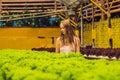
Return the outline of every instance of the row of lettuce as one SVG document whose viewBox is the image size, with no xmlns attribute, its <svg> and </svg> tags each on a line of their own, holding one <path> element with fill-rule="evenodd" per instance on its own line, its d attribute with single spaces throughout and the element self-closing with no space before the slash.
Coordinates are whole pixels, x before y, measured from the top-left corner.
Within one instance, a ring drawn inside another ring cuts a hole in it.
<svg viewBox="0 0 120 80">
<path fill-rule="evenodd" d="M 70 54 L 57 54 L 53 52 L 41 51 L 22 50 L 12 50 L 9 49 L 5 50 L 0 50 L 0 80 L 120 80 L 120 66 L 119 68 L 120 61 L 116 60 L 111 60 L 113 61 L 103 59 L 89 60 L 84 58 L 82 54 L 79 53 L 75 53 L 77 54 L 71 52 Z"/>
</svg>

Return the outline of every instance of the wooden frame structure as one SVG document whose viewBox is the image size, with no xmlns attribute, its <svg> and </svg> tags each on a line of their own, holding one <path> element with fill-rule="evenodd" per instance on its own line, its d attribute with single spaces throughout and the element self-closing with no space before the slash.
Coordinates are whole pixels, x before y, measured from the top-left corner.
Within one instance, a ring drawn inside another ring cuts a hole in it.
<svg viewBox="0 0 120 80">
<path fill-rule="evenodd" d="M 66 9 L 64 9 L 65 7 L 66 6 L 60 3 L 55 0 L 0 0 L 0 12 L 1 16 L 3 14 L 13 13 L 17 13 L 30 12 L 30 13 L 33 12 L 31 13 L 44 11 L 46 12 L 49 11 L 64 10 Z M 120 0 L 111 0 L 113 1 L 109 2 L 110 8 L 110 13 L 115 13 L 120 12 Z M 89 4 L 84 6 L 83 7 L 83 13 L 84 13 L 86 14 L 82 16 L 85 16 L 82 18 L 92 18 L 92 3 Z M 107 2 L 102 3 L 104 2 L 102 1 L 104 0 L 91 0 L 89 1 L 93 1 L 97 3 L 99 7 L 100 6 L 103 7 L 106 12 L 107 10 Z M 101 15 L 101 14 L 104 15 L 103 11 L 102 11 L 96 6 L 94 6 L 94 17 L 102 16 Z M 85 4 L 84 1 L 83 4 Z M 104 6 L 102 5 L 104 4 L 105 4 Z M 99 1 L 99 3 L 97 2 Z M 100 3 L 101 5 L 99 5 Z M 87 8 L 88 7 L 90 8 Z"/>
<path fill-rule="evenodd" d="M 115 13 L 120 12 L 120 0 L 111 0 L 113 1 L 109 2 L 110 8 L 110 13 Z M 92 3 L 89 4 L 85 6 L 84 7 L 85 10 L 83 10 L 83 13 L 87 13 L 84 15 L 84 18 L 92 18 Z M 96 6 L 94 6 L 94 17 L 102 16 L 103 14 L 100 9 Z M 97 3 L 97 0 L 96 3 L 100 6 L 104 8 L 104 10 L 107 11 L 107 1 L 104 6 L 104 7 L 103 6 L 102 3 L 103 5 L 102 0 L 100 0 L 100 3 Z M 100 5 L 100 4 L 101 4 L 102 5 Z M 87 8 L 88 7 L 90 8 Z M 86 8 L 88 9 L 85 9 Z M 102 14 L 102 15 L 101 16 L 101 14 Z"/>
<path fill-rule="evenodd" d="M 55 1 L 57 0 L 0 0 L 1 6 L 0 5 L 1 14 L 8 13 L 9 12 L 14 13 L 12 12 L 16 13 L 20 13 L 26 11 L 31 12 L 42 11 L 46 11 L 53 10 L 62 9 L 62 5 L 58 2 Z"/>
</svg>

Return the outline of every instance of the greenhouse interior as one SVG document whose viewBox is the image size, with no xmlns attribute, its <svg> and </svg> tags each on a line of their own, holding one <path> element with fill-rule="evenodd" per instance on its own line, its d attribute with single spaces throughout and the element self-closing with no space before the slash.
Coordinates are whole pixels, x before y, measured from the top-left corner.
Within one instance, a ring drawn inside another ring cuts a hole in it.
<svg viewBox="0 0 120 80">
<path fill-rule="evenodd" d="M 120 66 L 119 68 L 120 60 L 120 4 L 120 0 L 0 0 L 0 80 L 120 80 Z M 66 20 L 70 24 L 65 23 Z M 64 31 L 62 31 L 65 30 L 65 34 Z"/>
</svg>

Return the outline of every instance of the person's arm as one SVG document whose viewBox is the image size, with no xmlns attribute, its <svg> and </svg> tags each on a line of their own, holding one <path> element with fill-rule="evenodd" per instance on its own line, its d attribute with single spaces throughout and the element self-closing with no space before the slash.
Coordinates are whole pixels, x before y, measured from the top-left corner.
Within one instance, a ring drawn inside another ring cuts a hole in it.
<svg viewBox="0 0 120 80">
<path fill-rule="evenodd" d="M 55 51 L 56 53 L 60 53 L 60 42 L 59 38 L 57 38 L 56 43 L 56 50 Z"/>
<path fill-rule="evenodd" d="M 76 39 L 76 52 L 80 52 L 80 40 L 77 36 Z"/>
</svg>

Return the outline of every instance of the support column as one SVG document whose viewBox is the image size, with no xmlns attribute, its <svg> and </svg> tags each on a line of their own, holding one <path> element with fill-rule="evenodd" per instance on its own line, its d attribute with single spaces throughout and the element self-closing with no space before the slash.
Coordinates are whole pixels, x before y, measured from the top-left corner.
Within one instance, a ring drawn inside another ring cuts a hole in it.
<svg viewBox="0 0 120 80">
<path fill-rule="evenodd" d="M 57 1 L 55 0 L 54 5 L 55 3 L 54 8 L 56 12 L 57 9 Z"/>
<path fill-rule="evenodd" d="M 80 35 L 81 46 L 83 46 L 83 14 L 82 13 L 83 7 L 81 3 L 81 20 L 80 18 L 81 22 L 81 37 Z"/>
<path fill-rule="evenodd" d="M 0 0 L 0 16 L 2 12 L 2 0 Z"/>
<path fill-rule="evenodd" d="M 112 29 L 111 20 L 111 16 L 109 16 L 107 17 L 108 23 L 108 32 L 109 40 L 109 44 L 110 48 L 113 48 L 113 44 L 112 33 Z M 110 13 L 110 7 L 109 0 L 106 0 L 108 13 Z"/>
<path fill-rule="evenodd" d="M 92 4 L 92 46 L 95 47 L 95 42 L 96 36 L 96 32 L 94 28 L 94 20 L 95 22 L 94 16 L 95 12 L 94 11 L 94 4 Z"/>
<path fill-rule="evenodd" d="M 108 16 L 108 27 L 111 28 L 112 28 L 111 23 L 111 16 Z M 109 0 L 105 1 L 107 2 L 107 8 L 109 15 L 110 13 L 110 11 Z"/>
<path fill-rule="evenodd" d="M 104 10 L 105 8 L 105 4 L 104 0 L 100 0 L 100 4 L 102 5 L 100 5 Z M 103 11 L 101 11 L 102 15 L 101 16 L 101 20 L 105 20 L 105 15 Z"/>
</svg>

